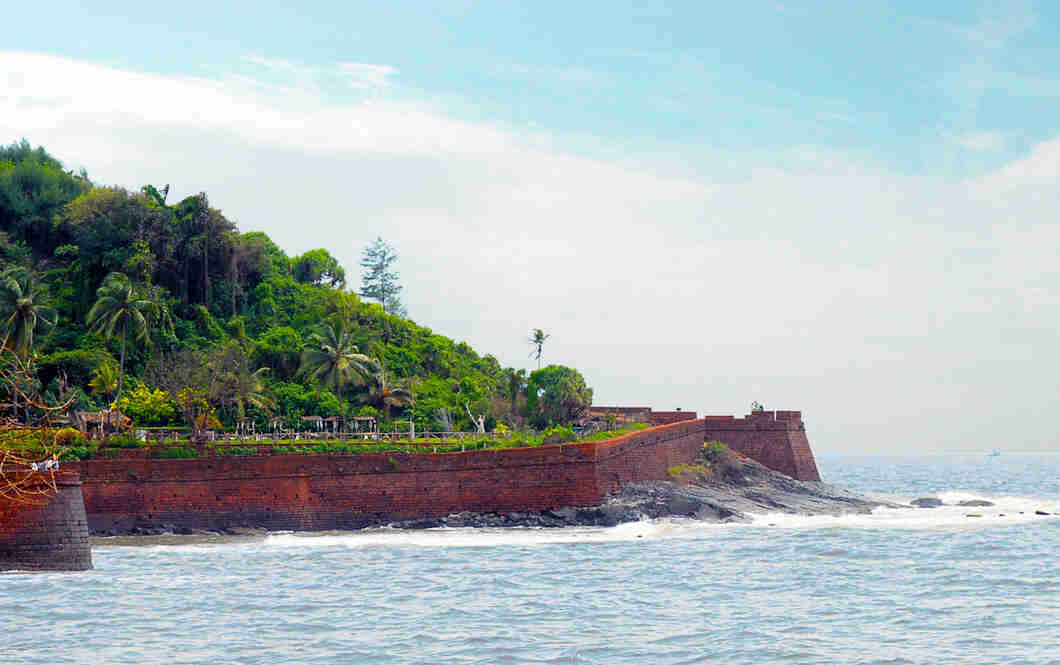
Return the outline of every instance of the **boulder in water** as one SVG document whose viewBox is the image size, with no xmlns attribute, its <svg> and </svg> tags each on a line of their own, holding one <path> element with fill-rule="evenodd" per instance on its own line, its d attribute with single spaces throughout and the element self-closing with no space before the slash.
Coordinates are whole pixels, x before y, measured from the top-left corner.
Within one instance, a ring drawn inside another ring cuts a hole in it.
<svg viewBox="0 0 1060 665">
<path fill-rule="evenodd" d="M 1037 515 L 1050 515 L 1050 513 L 1040 510 L 1036 510 L 1035 513 Z"/>
<path fill-rule="evenodd" d="M 958 505 L 964 507 L 983 507 L 994 506 L 994 503 L 986 500 L 976 499 L 972 500 L 959 501 Z"/>
<path fill-rule="evenodd" d="M 935 508 L 944 505 L 941 499 L 933 497 L 925 497 L 916 499 L 911 502 L 912 505 L 922 508 Z"/>
</svg>

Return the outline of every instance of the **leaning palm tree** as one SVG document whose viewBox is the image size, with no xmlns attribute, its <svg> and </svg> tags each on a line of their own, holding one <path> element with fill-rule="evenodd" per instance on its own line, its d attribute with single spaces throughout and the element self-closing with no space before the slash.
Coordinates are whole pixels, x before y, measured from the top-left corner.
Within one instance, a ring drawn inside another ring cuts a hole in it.
<svg viewBox="0 0 1060 665">
<path fill-rule="evenodd" d="M 345 403 L 343 397 L 343 390 L 348 383 L 359 382 L 372 371 L 372 359 L 368 356 L 360 353 L 351 336 L 344 321 L 334 321 L 324 325 L 311 336 L 310 346 L 303 351 L 300 371 L 312 376 L 325 386 L 333 390 L 339 396 L 341 416 L 345 419 Z"/>
<path fill-rule="evenodd" d="M 390 415 L 391 406 L 403 407 L 411 405 L 414 401 L 414 397 L 410 389 L 402 382 L 392 382 L 387 375 L 383 365 L 378 359 L 373 359 L 371 369 L 371 375 L 368 380 L 368 392 L 364 399 L 373 406 L 383 409 L 385 420 L 389 421 Z"/>
<path fill-rule="evenodd" d="M 97 300 L 89 312 L 86 323 L 91 331 L 102 334 L 105 338 L 110 339 L 116 334 L 120 334 L 121 344 L 116 400 L 120 400 L 123 383 L 124 365 L 127 335 L 131 332 L 136 341 L 145 341 L 148 336 L 148 324 L 144 313 L 154 310 L 154 304 L 151 300 L 142 298 L 126 275 L 115 272 L 108 275 L 97 292 Z"/>
<path fill-rule="evenodd" d="M 36 336 L 54 329 L 57 319 L 57 310 L 40 303 L 43 295 L 41 286 L 34 275 L 25 268 L 16 266 L 6 269 L 0 276 L 0 315 L 4 325 L 2 349 L 14 352 L 23 359 L 28 358 L 34 346 Z"/>
<path fill-rule="evenodd" d="M 534 329 L 531 332 L 528 342 L 535 347 L 529 356 L 535 358 L 538 362 L 538 370 L 540 366 L 544 342 L 551 336 L 544 333 L 542 329 Z"/>
</svg>

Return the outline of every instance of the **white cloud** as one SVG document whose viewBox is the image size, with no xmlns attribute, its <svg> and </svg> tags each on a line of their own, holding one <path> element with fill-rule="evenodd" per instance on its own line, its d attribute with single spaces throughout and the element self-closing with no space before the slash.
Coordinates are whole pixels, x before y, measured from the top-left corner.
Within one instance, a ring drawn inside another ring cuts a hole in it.
<svg viewBox="0 0 1060 665">
<path fill-rule="evenodd" d="M 1005 144 L 1005 136 L 999 132 L 978 132 L 952 138 L 953 142 L 960 146 L 970 150 L 995 152 L 1003 149 Z"/>
<path fill-rule="evenodd" d="M 564 154 L 556 142 L 453 119 L 424 104 L 397 103 L 384 97 L 337 104 L 297 69 L 281 87 L 257 77 L 213 79 L 143 74 L 49 56 L 0 52 L 0 126 L 12 141 L 24 135 L 101 181 L 129 186 L 172 183 L 175 197 L 203 190 L 246 230 L 265 230 L 292 254 L 325 245 L 355 274 L 360 249 L 379 234 L 397 246 L 409 309 L 417 321 L 496 355 L 506 364 L 527 364 L 525 334 L 535 326 L 552 334 L 544 359 L 580 367 L 603 401 L 725 412 L 741 411 L 753 399 L 806 412 L 812 441 L 822 450 L 992 448 L 1015 431 L 1021 438 L 1005 447 L 1045 445 L 1036 418 L 1060 407 L 1056 381 L 1043 368 L 1056 367 L 1059 279 L 1053 254 L 1060 240 L 1055 214 L 1060 181 L 1060 142 L 1042 144 L 1032 154 L 982 178 L 962 184 L 902 176 L 814 146 L 797 146 L 720 181 Z M 386 81 L 392 70 L 355 67 L 362 80 Z M 284 63 L 256 64 L 284 71 Z"/>
</svg>

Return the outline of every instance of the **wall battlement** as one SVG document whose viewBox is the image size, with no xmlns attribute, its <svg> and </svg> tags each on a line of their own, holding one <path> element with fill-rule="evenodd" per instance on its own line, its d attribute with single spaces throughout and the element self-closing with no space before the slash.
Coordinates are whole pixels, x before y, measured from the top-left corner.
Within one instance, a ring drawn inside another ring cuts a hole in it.
<svg viewBox="0 0 1060 665">
<path fill-rule="evenodd" d="M 705 427 L 705 438 L 709 441 L 716 440 L 774 470 L 803 481 L 817 481 L 821 480 L 806 434 L 800 411 L 763 411 L 753 412 L 742 418 L 731 416 L 705 416 L 703 420 Z"/>
<path fill-rule="evenodd" d="M 696 412 L 677 409 L 673 411 L 655 411 L 650 407 L 621 407 L 592 405 L 588 411 L 588 418 L 604 420 L 610 413 L 616 416 L 619 422 L 646 422 L 656 425 L 662 425 L 691 420 L 696 420 Z"/>
</svg>

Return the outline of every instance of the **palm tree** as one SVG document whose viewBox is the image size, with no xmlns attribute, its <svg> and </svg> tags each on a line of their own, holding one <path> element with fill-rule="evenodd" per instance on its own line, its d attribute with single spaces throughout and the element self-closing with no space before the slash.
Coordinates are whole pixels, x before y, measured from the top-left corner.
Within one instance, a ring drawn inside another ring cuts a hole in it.
<svg viewBox="0 0 1060 665">
<path fill-rule="evenodd" d="M 249 357 L 244 347 L 237 342 L 232 342 L 219 350 L 216 362 L 222 375 L 220 382 L 224 400 L 237 408 L 237 419 L 241 424 L 246 416 L 246 408 L 251 407 L 268 412 L 276 405 L 273 399 L 267 394 L 264 382 L 264 375 L 270 370 L 267 366 L 252 371 Z"/>
<path fill-rule="evenodd" d="M 413 403 L 414 397 L 410 389 L 402 382 L 391 382 L 388 378 L 382 362 L 376 359 L 372 359 L 371 374 L 368 381 L 369 389 L 365 401 L 378 408 L 382 408 L 384 412 L 384 419 L 390 421 L 390 406 L 406 407 Z"/>
<path fill-rule="evenodd" d="M 111 361 L 103 361 L 96 369 L 93 377 L 90 381 L 88 385 L 93 395 L 104 395 L 112 393 L 116 390 L 118 382 L 118 371 L 113 365 Z"/>
<path fill-rule="evenodd" d="M 37 334 L 52 331 L 57 321 L 57 313 L 55 309 L 41 304 L 42 291 L 41 286 L 34 275 L 24 267 L 9 267 L 0 276 L 0 315 L 3 319 L 4 327 L 3 349 L 11 351 L 25 359 L 31 354 Z"/>
<path fill-rule="evenodd" d="M 536 348 L 529 355 L 538 361 L 538 369 L 540 369 L 541 358 L 544 342 L 551 336 L 544 333 L 542 329 L 533 329 L 528 340 L 528 342 Z"/>
<path fill-rule="evenodd" d="M 154 303 L 150 300 L 141 298 L 127 276 L 121 273 L 114 272 L 109 274 L 97 292 L 97 299 L 88 314 L 86 323 L 89 329 L 110 339 L 120 330 L 121 344 L 116 400 L 120 400 L 123 383 L 126 338 L 130 331 L 138 342 L 146 340 L 148 335 L 148 323 L 143 313 L 154 310 Z"/>
<path fill-rule="evenodd" d="M 368 356 L 360 353 L 353 341 L 345 322 L 340 320 L 323 325 L 320 329 L 312 334 L 310 346 L 303 351 L 300 371 L 312 376 L 325 386 L 330 388 L 339 396 L 341 416 L 345 419 L 345 403 L 343 397 L 343 389 L 350 381 L 360 381 L 372 372 L 373 360 Z"/>
</svg>

